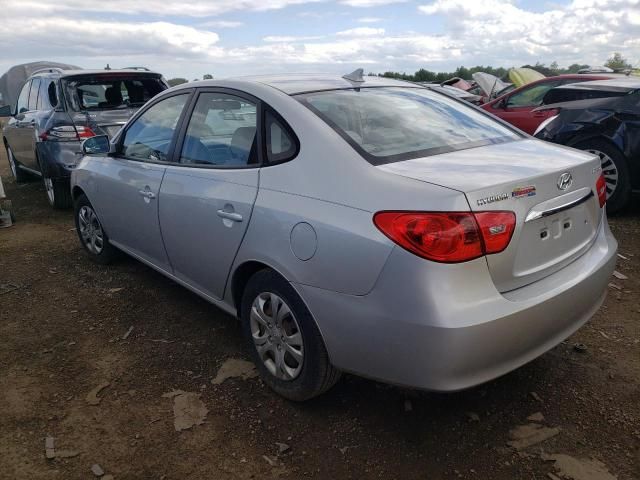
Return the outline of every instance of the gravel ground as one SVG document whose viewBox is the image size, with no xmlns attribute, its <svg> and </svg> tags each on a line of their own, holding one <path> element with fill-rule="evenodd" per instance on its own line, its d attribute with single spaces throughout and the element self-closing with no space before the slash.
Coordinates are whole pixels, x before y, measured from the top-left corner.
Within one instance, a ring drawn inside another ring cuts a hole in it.
<svg viewBox="0 0 640 480">
<path fill-rule="evenodd" d="M 640 201 L 627 213 L 610 220 L 621 247 L 618 269 L 627 279 L 612 278 L 608 299 L 595 317 L 575 335 L 545 355 L 509 375 L 475 389 L 447 395 L 401 389 L 346 375 L 329 393 L 302 405 L 282 400 L 249 374 L 211 383 L 228 359 L 248 359 L 237 321 L 135 260 L 125 258 L 109 268 L 91 264 L 81 249 L 74 231 L 71 212 L 50 210 L 40 181 L 17 186 L 11 179 L 3 150 L 0 169 L 7 193 L 14 203 L 18 224 L 0 233 L 0 479 L 79 479 L 96 478 L 135 479 L 272 478 L 533 479 L 618 480 L 640 479 Z"/>
</svg>

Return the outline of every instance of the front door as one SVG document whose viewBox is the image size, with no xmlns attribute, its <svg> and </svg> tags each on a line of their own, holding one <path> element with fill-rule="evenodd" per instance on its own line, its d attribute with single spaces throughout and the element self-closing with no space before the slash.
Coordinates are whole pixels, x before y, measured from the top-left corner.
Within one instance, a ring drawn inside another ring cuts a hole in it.
<svg viewBox="0 0 640 480">
<path fill-rule="evenodd" d="M 123 133 L 123 137 L 115 157 L 106 158 L 97 169 L 96 181 L 98 182 L 96 197 L 92 202 L 111 241 L 120 248 L 170 273 L 171 269 L 164 247 L 158 221 L 159 207 L 159 194 L 167 163 L 176 135 L 176 127 L 190 95 L 186 92 L 166 98 L 154 104 L 144 111 Z"/>
<path fill-rule="evenodd" d="M 218 299 L 222 298 L 230 269 L 249 223 L 258 189 L 259 173 L 257 102 L 247 98 L 224 93 L 202 92 L 198 97 L 185 134 L 179 156 L 179 165 L 167 167 L 160 193 L 160 223 L 165 246 L 176 277 L 205 294 Z"/>
</svg>

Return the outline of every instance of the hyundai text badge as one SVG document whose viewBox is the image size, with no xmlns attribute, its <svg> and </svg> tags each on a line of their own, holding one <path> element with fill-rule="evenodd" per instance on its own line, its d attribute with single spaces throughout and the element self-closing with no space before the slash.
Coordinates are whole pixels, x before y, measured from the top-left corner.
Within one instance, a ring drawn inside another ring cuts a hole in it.
<svg viewBox="0 0 640 480">
<path fill-rule="evenodd" d="M 557 182 L 557 187 L 561 190 L 567 190 L 572 185 L 573 181 L 572 174 L 568 172 L 564 172 L 566 173 L 561 174 Z"/>
</svg>

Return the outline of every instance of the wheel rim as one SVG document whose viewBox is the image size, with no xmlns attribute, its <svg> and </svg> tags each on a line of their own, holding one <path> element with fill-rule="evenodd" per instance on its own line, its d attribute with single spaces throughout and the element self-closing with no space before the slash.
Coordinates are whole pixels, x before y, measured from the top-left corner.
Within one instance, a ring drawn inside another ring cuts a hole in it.
<svg viewBox="0 0 640 480">
<path fill-rule="evenodd" d="M 90 252 L 97 255 L 102 252 L 104 245 L 104 234 L 97 216 L 91 207 L 87 206 L 82 206 L 78 213 L 78 222 L 80 235 L 85 246 Z"/>
<path fill-rule="evenodd" d="M 53 205 L 55 201 L 55 194 L 52 179 L 45 177 L 44 176 L 43 180 L 48 199 L 50 204 Z"/>
<path fill-rule="evenodd" d="M 617 187 L 619 179 L 619 172 L 612 158 L 603 152 L 593 149 L 588 149 L 587 151 L 596 155 L 600 158 L 602 168 L 602 172 L 606 183 L 606 196 L 607 200 L 613 195 Z"/>
<path fill-rule="evenodd" d="M 280 380 L 291 381 L 298 377 L 302 369 L 304 357 L 304 347 L 301 329 L 292 311 L 282 298 L 272 292 L 263 292 L 256 297 L 252 305 L 250 317 L 250 325 L 253 342 L 261 360 L 270 373 Z"/>
<path fill-rule="evenodd" d="M 17 169 L 11 148 L 7 148 L 8 159 L 10 166 L 11 171 L 14 178 L 17 178 Z"/>
</svg>

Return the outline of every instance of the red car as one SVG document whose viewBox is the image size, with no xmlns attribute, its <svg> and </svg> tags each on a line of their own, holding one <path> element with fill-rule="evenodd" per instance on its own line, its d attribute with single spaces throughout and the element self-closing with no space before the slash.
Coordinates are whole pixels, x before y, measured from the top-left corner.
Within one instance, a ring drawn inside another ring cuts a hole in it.
<svg viewBox="0 0 640 480">
<path fill-rule="evenodd" d="M 554 110 L 532 112 L 542 104 L 542 99 L 550 89 L 561 85 L 580 82 L 612 78 L 612 75 L 600 74 L 569 74 L 567 75 L 553 76 L 538 80 L 513 90 L 481 106 L 484 109 L 531 135 L 533 135 L 538 126 L 547 118 L 556 114 Z"/>
</svg>

